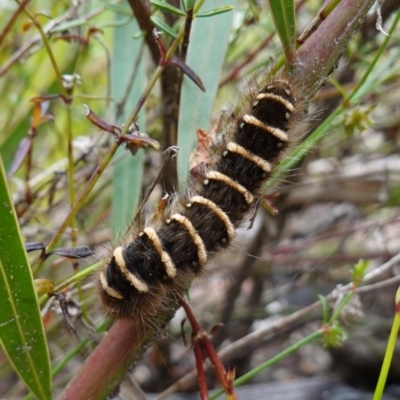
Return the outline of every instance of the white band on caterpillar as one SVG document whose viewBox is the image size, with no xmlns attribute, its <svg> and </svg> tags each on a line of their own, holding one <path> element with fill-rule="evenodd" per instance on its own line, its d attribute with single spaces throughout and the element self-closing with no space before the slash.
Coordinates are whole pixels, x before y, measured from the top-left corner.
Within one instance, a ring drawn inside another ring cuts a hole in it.
<svg viewBox="0 0 400 400">
<path fill-rule="evenodd" d="M 138 291 L 144 293 L 149 292 L 149 288 L 146 283 L 141 280 L 138 278 L 127 269 L 125 261 L 122 254 L 123 250 L 122 246 L 118 247 L 114 250 L 113 255 L 115 259 L 115 261 L 121 272 L 133 287 Z"/>
<path fill-rule="evenodd" d="M 213 213 L 217 215 L 220 220 L 222 220 L 226 227 L 227 235 L 229 239 L 233 238 L 235 234 L 235 230 L 234 227 L 226 213 L 212 201 L 201 196 L 195 196 L 190 199 L 188 204 L 186 205 L 190 207 L 192 203 L 196 203 L 201 204 L 209 208 Z"/>
<path fill-rule="evenodd" d="M 270 93 L 261 93 L 257 95 L 256 99 L 259 100 L 267 99 L 271 99 L 280 103 L 290 112 L 292 112 L 294 111 L 294 107 L 292 103 L 291 103 L 287 100 L 281 96 Z"/>
<path fill-rule="evenodd" d="M 124 298 L 119 292 L 109 286 L 105 276 L 104 272 L 103 270 L 100 274 L 100 283 L 102 288 L 109 296 L 119 300 L 123 300 Z"/>
<path fill-rule="evenodd" d="M 175 278 L 177 274 L 177 270 L 171 258 L 167 252 L 163 250 L 161 242 L 155 230 L 151 227 L 146 227 L 143 231 L 152 242 L 155 248 L 160 256 L 162 262 L 165 268 L 165 270 L 169 278 Z"/>
<path fill-rule="evenodd" d="M 227 145 L 227 150 L 233 153 L 236 153 L 247 159 L 255 164 L 259 167 L 265 172 L 268 173 L 270 172 L 272 168 L 270 163 L 266 161 L 262 158 L 253 154 L 247 150 L 243 147 L 233 142 L 229 142 Z"/>
<path fill-rule="evenodd" d="M 243 116 L 243 120 L 247 123 L 251 125 L 255 126 L 266 131 L 270 133 L 278 139 L 284 142 L 288 141 L 288 137 L 286 133 L 282 130 L 265 124 L 253 116 L 248 114 L 247 114 Z"/>
<path fill-rule="evenodd" d="M 173 220 L 177 221 L 184 226 L 189 233 L 191 237 L 193 242 L 196 246 L 198 251 L 198 257 L 200 265 L 204 265 L 207 261 L 207 254 L 204 243 L 200 236 L 197 232 L 192 224 L 189 219 L 180 214 L 173 214 L 167 221 L 167 223 Z"/>
<path fill-rule="evenodd" d="M 254 199 L 252 194 L 243 186 L 238 183 L 227 176 L 219 172 L 215 171 L 210 171 L 206 173 L 205 178 L 208 179 L 221 181 L 235 190 L 242 194 L 248 204 L 252 204 Z"/>
</svg>

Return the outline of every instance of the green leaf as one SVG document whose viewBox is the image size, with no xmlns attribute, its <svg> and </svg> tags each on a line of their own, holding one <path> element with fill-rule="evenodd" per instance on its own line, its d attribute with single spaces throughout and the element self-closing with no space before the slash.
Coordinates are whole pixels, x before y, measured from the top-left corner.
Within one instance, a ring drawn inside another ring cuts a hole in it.
<svg viewBox="0 0 400 400">
<path fill-rule="evenodd" d="M 167 24 L 157 17 L 155 16 L 151 16 L 150 18 L 154 25 L 162 31 L 166 33 L 172 37 L 176 39 L 177 35 Z"/>
<path fill-rule="evenodd" d="M 145 59 L 141 54 L 143 38 L 131 41 L 128 52 L 126 40 L 139 30 L 137 23 L 134 19 L 129 25 L 115 29 L 112 60 L 114 61 L 111 68 L 112 96 L 118 105 L 125 95 L 134 72 L 133 84 L 125 102 L 122 113 L 116 117 L 116 123 L 121 124 L 125 122 L 142 94 L 145 84 Z M 141 192 L 143 169 L 143 151 L 139 150 L 133 157 L 125 148 L 120 148 L 115 156 L 117 161 L 114 166 L 113 175 L 112 217 L 115 237 L 120 235 L 129 224 L 138 205 Z M 142 108 L 137 122 L 141 131 L 145 131 L 145 116 Z"/>
<path fill-rule="evenodd" d="M 182 86 L 178 127 L 178 146 L 180 150 L 178 157 L 178 174 L 180 182 L 186 182 L 188 174 L 188 161 L 191 153 L 197 146 L 197 129 L 209 130 L 211 113 L 218 86 L 221 71 L 229 39 L 229 35 L 233 17 L 233 13 L 227 13 L 206 19 L 194 19 L 190 38 L 190 42 L 186 62 L 196 73 L 201 79 L 207 92 L 202 92 L 188 77 L 184 76 Z M 219 0 L 212 3 L 220 7 L 232 4 L 232 0 Z"/>
<path fill-rule="evenodd" d="M 227 5 L 225 6 L 219 7 L 211 10 L 196 14 L 196 17 L 208 17 L 224 13 L 231 11 L 234 7 L 231 5 Z"/>
<path fill-rule="evenodd" d="M 321 303 L 323 312 L 323 324 L 327 324 L 329 320 L 329 306 L 325 296 L 319 295 L 318 296 L 318 297 Z"/>
<path fill-rule="evenodd" d="M 296 33 L 295 9 L 293 0 L 269 0 L 270 7 L 274 22 L 276 28 L 284 49 L 295 49 Z"/>
<path fill-rule="evenodd" d="M 150 0 L 150 3 L 156 7 L 180 16 L 186 16 L 185 12 L 163 1 L 157 0 Z"/>
<path fill-rule="evenodd" d="M 64 22 L 59 25 L 58 25 L 51 30 L 52 33 L 57 32 L 61 32 L 66 31 L 70 29 L 89 25 L 88 21 L 84 19 L 75 19 L 73 20 Z"/>
<path fill-rule="evenodd" d="M 8 188 L 5 171 L 1 157 L 0 158 L 0 290 L 2 294 L 2 300 L 0 304 L 0 342 L 15 370 L 31 391 L 40 399 L 51 399 L 51 379 L 49 355 L 37 298 L 34 287 L 31 270 L 22 241 L 16 215 Z"/>
<path fill-rule="evenodd" d="M 370 260 L 365 260 L 367 261 L 360 259 L 356 265 L 355 263 L 353 270 L 351 271 L 352 277 L 352 282 L 354 286 L 358 287 L 361 283 L 364 278 L 365 274 L 370 263 Z"/>
<path fill-rule="evenodd" d="M 195 0 L 182 0 L 182 3 L 183 7 L 185 10 L 186 11 L 190 10 L 194 8 Z"/>
<path fill-rule="evenodd" d="M 106 3 L 102 6 L 107 9 L 117 14 L 122 15 L 133 17 L 133 13 L 131 8 L 126 4 L 122 5 L 123 4 L 114 4 Z"/>
</svg>

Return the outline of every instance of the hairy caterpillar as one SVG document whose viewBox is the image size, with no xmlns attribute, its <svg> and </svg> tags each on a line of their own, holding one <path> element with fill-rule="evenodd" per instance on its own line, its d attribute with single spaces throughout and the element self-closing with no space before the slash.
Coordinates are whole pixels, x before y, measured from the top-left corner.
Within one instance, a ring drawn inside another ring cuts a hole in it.
<svg viewBox="0 0 400 400">
<path fill-rule="evenodd" d="M 273 78 L 268 78 L 252 86 L 243 100 L 238 113 L 232 117 L 225 134 L 223 143 L 219 144 L 209 166 L 190 182 L 185 193 L 178 194 L 170 207 L 158 221 L 145 226 L 131 240 L 115 249 L 106 267 L 99 273 L 98 290 L 101 302 L 110 316 L 116 318 L 134 318 L 149 324 L 161 308 L 169 307 L 174 300 L 176 291 L 180 293 L 187 289 L 193 279 L 202 273 L 205 265 L 213 256 L 230 245 L 235 235 L 235 229 L 242 224 L 261 192 L 263 183 L 268 179 L 274 166 L 291 143 L 304 131 L 303 116 L 306 107 L 298 84 L 281 74 Z"/>
</svg>

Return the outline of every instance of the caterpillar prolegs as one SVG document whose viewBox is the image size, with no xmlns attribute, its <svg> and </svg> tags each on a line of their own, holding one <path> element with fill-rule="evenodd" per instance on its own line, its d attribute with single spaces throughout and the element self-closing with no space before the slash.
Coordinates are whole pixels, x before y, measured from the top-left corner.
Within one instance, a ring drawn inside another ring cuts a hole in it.
<svg viewBox="0 0 400 400">
<path fill-rule="evenodd" d="M 235 235 L 235 229 L 243 223 L 261 193 L 263 184 L 269 177 L 274 166 L 288 147 L 304 129 L 303 119 L 305 104 L 300 95 L 301 91 L 295 82 L 281 75 L 252 85 L 245 96 L 236 115 L 232 116 L 223 139 L 211 157 L 210 165 L 189 183 L 185 193 L 178 194 L 170 207 L 158 221 L 143 227 L 131 241 L 115 249 L 109 262 L 99 275 L 98 290 L 102 304 L 112 318 L 137 318 L 144 322 L 150 321 L 157 316 L 160 307 L 167 307 L 176 292 L 182 293 L 196 276 L 201 274 L 206 263 L 215 255 L 230 245 Z"/>
</svg>

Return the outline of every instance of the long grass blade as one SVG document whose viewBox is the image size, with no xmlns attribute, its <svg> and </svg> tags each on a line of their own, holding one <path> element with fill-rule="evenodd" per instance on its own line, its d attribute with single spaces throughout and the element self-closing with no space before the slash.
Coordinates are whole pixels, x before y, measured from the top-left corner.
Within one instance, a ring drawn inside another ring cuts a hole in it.
<svg viewBox="0 0 400 400">
<path fill-rule="evenodd" d="M 233 11 L 205 18 L 194 19 L 190 40 L 191 44 L 196 42 L 196 46 L 189 46 L 186 62 L 196 73 L 201 78 L 206 90 L 204 94 L 186 75 L 183 80 L 180 102 L 180 110 L 178 128 L 178 146 L 180 150 L 178 157 L 178 175 L 180 182 L 186 182 L 188 174 L 188 162 L 190 154 L 195 148 L 197 143 L 196 129 L 208 131 L 211 113 L 218 86 L 220 74 L 229 40 L 229 34 L 233 17 Z M 230 5 L 234 6 L 235 2 L 231 0 L 218 0 L 213 2 L 212 8 L 216 8 Z"/>
<path fill-rule="evenodd" d="M 111 74 L 112 84 L 112 96 L 118 105 L 125 97 L 128 86 L 132 83 L 130 91 L 123 105 L 123 110 L 117 117 L 117 124 L 124 123 L 143 91 L 145 82 L 145 71 L 144 58 L 141 53 L 142 49 L 142 39 L 132 40 L 132 35 L 140 29 L 134 19 L 130 24 L 115 29 L 112 57 L 113 61 Z M 124 231 L 131 219 L 139 203 L 142 182 L 143 168 L 143 151 L 139 150 L 133 157 L 126 149 L 120 148 L 116 156 L 117 162 L 114 167 L 113 176 L 112 218 L 115 236 Z M 141 131 L 145 131 L 145 116 L 142 108 L 137 122 Z M 117 15 L 117 19 L 123 18 Z"/>
</svg>

